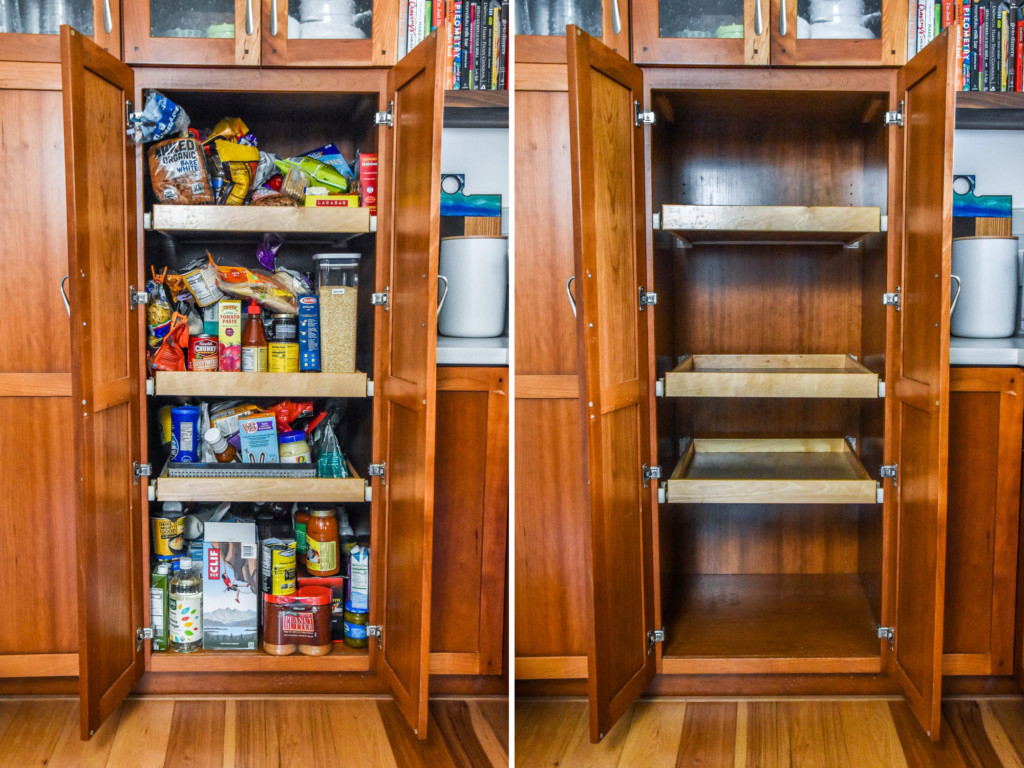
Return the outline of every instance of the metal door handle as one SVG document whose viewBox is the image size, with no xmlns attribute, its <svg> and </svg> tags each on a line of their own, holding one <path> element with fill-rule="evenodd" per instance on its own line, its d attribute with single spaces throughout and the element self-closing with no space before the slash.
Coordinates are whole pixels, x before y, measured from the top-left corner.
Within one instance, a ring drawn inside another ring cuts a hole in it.
<svg viewBox="0 0 1024 768">
<path fill-rule="evenodd" d="M 779 34 L 784 37 L 787 35 L 787 9 L 786 0 L 780 0 Z"/>
<path fill-rule="evenodd" d="M 763 20 L 761 6 L 761 0 L 756 0 L 754 19 L 754 32 L 755 36 L 761 36 L 763 32 Z"/>
<path fill-rule="evenodd" d="M 253 17 L 253 11 L 252 0 L 246 0 L 245 35 L 252 35 L 254 30 L 253 27 L 254 22 Z"/>
<path fill-rule="evenodd" d="M 619 34 L 621 31 L 621 20 L 618 2 L 618 0 L 611 0 L 612 4 L 612 26 L 614 34 Z"/>
<path fill-rule="evenodd" d="M 70 305 L 68 297 L 65 291 L 64 286 L 65 282 L 69 280 L 69 275 L 64 275 L 59 284 L 59 288 L 69 319 L 71 315 L 70 310 Z"/>
<path fill-rule="evenodd" d="M 566 291 L 574 317 L 578 316 L 577 315 L 577 307 L 576 302 L 572 294 L 571 289 L 571 285 L 575 279 L 574 275 L 567 279 L 566 286 Z"/>
<path fill-rule="evenodd" d="M 950 317 L 952 317 L 961 289 L 961 281 L 960 277 L 954 274 L 950 274 L 951 280 L 956 282 L 956 291 L 951 300 L 950 313 Z"/>
<path fill-rule="evenodd" d="M 103 23 L 105 34 L 111 34 L 113 24 L 110 4 L 110 0 L 104 0 L 103 15 Z"/>
<path fill-rule="evenodd" d="M 269 32 L 272 37 L 276 36 L 278 31 L 277 12 L 277 0 L 272 0 L 271 5 L 271 14 L 270 19 Z"/>
</svg>

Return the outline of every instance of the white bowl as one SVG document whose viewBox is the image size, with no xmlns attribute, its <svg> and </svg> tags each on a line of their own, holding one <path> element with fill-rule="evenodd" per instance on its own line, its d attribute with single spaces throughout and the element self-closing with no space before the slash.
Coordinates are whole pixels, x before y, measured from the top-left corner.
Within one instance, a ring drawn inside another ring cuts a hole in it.
<svg viewBox="0 0 1024 768">
<path fill-rule="evenodd" d="M 811 25 L 811 38 L 816 39 L 875 39 L 876 35 L 869 29 L 857 23 L 816 23 Z"/>
</svg>

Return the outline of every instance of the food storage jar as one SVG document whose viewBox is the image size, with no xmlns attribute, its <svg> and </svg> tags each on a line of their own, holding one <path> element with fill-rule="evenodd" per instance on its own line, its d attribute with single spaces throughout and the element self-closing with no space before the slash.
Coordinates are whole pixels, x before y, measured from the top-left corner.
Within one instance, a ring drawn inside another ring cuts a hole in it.
<svg viewBox="0 0 1024 768">
<path fill-rule="evenodd" d="M 281 463 L 310 463 L 310 449 L 305 437 L 305 433 L 301 430 L 283 431 L 279 437 L 279 455 Z"/>
<path fill-rule="evenodd" d="M 320 301 L 320 323 L 321 371 L 331 373 L 351 373 L 356 371 L 356 338 L 358 295 L 358 268 L 360 253 L 323 253 L 313 256 L 317 269 L 317 290 Z"/>
</svg>

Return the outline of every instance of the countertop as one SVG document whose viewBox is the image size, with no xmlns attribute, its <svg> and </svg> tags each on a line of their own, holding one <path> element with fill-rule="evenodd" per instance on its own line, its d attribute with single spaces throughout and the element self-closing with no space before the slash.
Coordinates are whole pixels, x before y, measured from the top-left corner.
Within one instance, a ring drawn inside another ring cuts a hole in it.
<svg viewBox="0 0 1024 768">
<path fill-rule="evenodd" d="M 981 366 L 1024 367 L 1024 335 L 1018 335 L 1009 338 L 989 339 L 965 338 L 950 336 L 950 365 Z"/>
<path fill-rule="evenodd" d="M 491 338 L 461 338 L 438 335 L 437 340 L 437 357 L 436 361 L 438 365 L 470 365 L 507 366 L 509 362 L 509 339 L 508 335 Z"/>
</svg>

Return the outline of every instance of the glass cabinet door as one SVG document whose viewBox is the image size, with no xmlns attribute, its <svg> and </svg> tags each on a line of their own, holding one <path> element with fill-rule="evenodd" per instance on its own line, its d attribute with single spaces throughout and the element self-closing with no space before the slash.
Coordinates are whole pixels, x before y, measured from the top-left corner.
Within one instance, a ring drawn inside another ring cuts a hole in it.
<svg viewBox="0 0 1024 768">
<path fill-rule="evenodd" d="M 523 62 L 566 62 L 565 33 L 566 25 L 575 25 L 590 35 L 600 39 L 608 46 L 622 55 L 628 57 L 628 0 L 514 0 L 514 31 L 517 36 L 516 60 Z"/>
<path fill-rule="evenodd" d="M 35 61 L 60 61 L 59 29 L 63 25 L 69 25 L 101 46 L 109 53 L 120 57 L 120 0 L 0 0 L 0 60 Z"/>
<path fill-rule="evenodd" d="M 890 0 L 770 0 L 773 4 L 771 29 L 772 41 L 771 63 L 776 64 L 839 65 L 844 66 L 883 65 L 889 66 L 904 63 L 906 55 L 907 6 Z"/>
<path fill-rule="evenodd" d="M 397 59 L 399 0 L 263 0 L 264 24 L 262 47 L 262 61 L 264 65 L 320 66 L 383 66 L 393 64 Z"/>
<path fill-rule="evenodd" d="M 257 65 L 259 61 L 259 13 L 258 0 L 126 0 L 124 9 L 125 23 L 125 59 L 128 63 L 214 65 Z"/>
<path fill-rule="evenodd" d="M 722 65 L 765 64 L 769 62 L 770 47 L 768 34 L 769 0 L 633 0 L 633 60 L 638 63 L 681 64 L 717 64 Z"/>
</svg>

